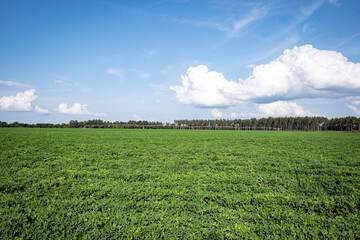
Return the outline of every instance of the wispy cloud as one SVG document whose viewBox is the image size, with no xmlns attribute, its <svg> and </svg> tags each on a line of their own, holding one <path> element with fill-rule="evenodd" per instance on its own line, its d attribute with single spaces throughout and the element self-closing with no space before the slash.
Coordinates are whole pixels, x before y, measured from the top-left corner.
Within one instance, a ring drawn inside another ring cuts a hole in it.
<svg viewBox="0 0 360 240">
<path fill-rule="evenodd" d="M 55 80 L 54 81 L 55 84 L 60 85 L 61 85 L 69 87 L 79 87 L 80 84 L 74 81 L 70 78 L 62 75 L 54 75 Z"/>
<path fill-rule="evenodd" d="M 293 21 L 289 21 L 289 23 L 283 30 L 276 33 L 273 38 L 277 39 L 286 35 L 291 31 L 295 29 L 297 29 L 298 26 L 302 24 L 314 14 L 316 10 L 318 10 L 322 5 L 324 1 L 325 0 L 318 0 L 312 4 L 301 7 L 299 13 L 294 15 Z M 309 27 L 308 25 L 307 28 Z"/>
<path fill-rule="evenodd" d="M 302 14 L 302 15 L 299 16 L 298 21 L 302 22 L 303 21 L 310 17 L 316 10 L 320 8 L 324 1 L 325 0 L 321 0 L 317 1 L 312 4 L 301 8 L 300 10 Z"/>
<path fill-rule="evenodd" d="M 150 77 L 151 75 L 147 73 L 141 73 L 139 76 L 140 78 L 145 79 Z"/>
<path fill-rule="evenodd" d="M 352 105 L 347 105 L 347 107 L 353 111 L 356 115 L 360 115 L 360 109 L 359 109 L 356 107 Z"/>
<path fill-rule="evenodd" d="M 105 71 L 109 74 L 113 75 L 117 77 L 121 80 L 123 81 L 125 79 L 123 70 L 122 70 L 118 68 L 109 68 Z"/>
<path fill-rule="evenodd" d="M 167 75 L 175 69 L 175 66 L 171 65 L 170 66 L 166 66 L 166 67 L 159 71 L 159 73 L 163 75 Z"/>
<path fill-rule="evenodd" d="M 152 58 L 153 55 L 154 57 L 155 51 L 150 50 L 152 51 L 148 51 L 146 55 L 148 59 Z"/>
<path fill-rule="evenodd" d="M 9 87 L 20 87 L 29 88 L 32 86 L 30 85 L 21 83 L 13 81 L 8 81 L 0 80 L 0 86 Z"/>
<path fill-rule="evenodd" d="M 222 32 L 224 32 L 227 38 L 237 37 L 240 30 L 254 22 L 263 18 L 267 15 L 268 9 L 264 4 L 254 3 L 256 4 L 242 4 L 242 8 L 246 7 L 247 8 L 251 7 L 251 9 L 241 17 L 237 18 L 236 20 L 229 23 L 229 17 L 223 18 L 218 18 L 214 17 L 204 19 L 200 19 L 185 17 L 179 17 L 167 16 L 159 14 L 145 10 L 145 8 L 141 9 L 126 9 L 134 14 L 140 15 L 154 19 L 156 19 L 161 22 L 167 22 L 179 24 L 192 26 L 198 28 L 204 28 L 216 30 Z M 165 0 L 165 2 L 161 2 L 161 4 L 170 2 Z M 224 5 L 232 5 L 227 3 Z"/>
<path fill-rule="evenodd" d="M 352 40 L 360 36 L 360 32 L 358 33 L 357 33 L 349 37 L 342 39 L 336 46 L 335 44 L 335 48 L 342 46 L 346 44 Z"/>
<path fill-rule="evenodd" d="M 233 37 L 237 36 L 238 32 L 246 26 L 250 24 L 255 21 L 259 20 L 263 18 L 267 15 L 268 9 L 267 7 L 263 6 L 264 7 L 256 8 L 252 9 L 248 15 L 235 21 L 231 29 L 228 33 L 228 37 Z"/>
<path fill-rule="evenodd" d="M 54 75 L 55 81 L 53 82 L 58 83 L 63 83 L 72 82 L 71 79 L 65 76 L 61 75 Z"/>
<path fill-rule="evenodd" d="M 290 32 L 297 29 L 299 25 L 301 25 L 312 16 L 315 12 L 317 10 L 321 7 L 324 1 L 325 0 L 318 0 L 312 4 L 301 7 L 299 13 L 294 15 L 293 21 L 289 21 L 289 24 L 285 27 L 284 27 L 282 31 L 277 32 L 273 37 L 275 41 L 276 40 L 280 38 L 283 38 L 284 35 L 288 35 L 289 33 Z M 306 28 L 310 27 L 307 24 Z"/>
<path fill-rule="evenodd" d="M 287 37 L 283 40 L 279 41 L 275 46 L 273 46 L 269 49 L 260 53 L 258 56 L 247 60 L 249 61 L 247 62 L 257 62 L 262 60 L 267 59 L 277 54 L 285 49 L 287 49 L 295 45 L 296 43 L 299 39 L 296 34 L 291 36 Z M 249 64 L 252 65 L 254 64 Z"/>
<path fill-rule="evenodd" d="M 226 26 L 223 26 L 220 30 L 226 33 L 226 35 L 218 42 L 213 46 L 216 48 L 224 44 L 230 40 L 230 39 L 238 37 L 244 35 L 245 33 L 243 30 L 248 26 L 257 21 L 260 20 L 266 16 L 268 12 L 268 7 L 264 6 L 260 7 L 253 8 L 248 14 L 245 14 L 245 16 L 234 21 L 230 27 Z"/>
<path fill-rule="evenodd" d="M 329 3 L 333 5 L 338 7 L 342 5 L 341 4 L 339 0 L 329 0 Z"/>
<path fill-rule="evenodd" d="M 127 12 L 131 12 L 133 14 L 157 20 L 161 22 L 167 22 L 192 26 L 200 28 L 206 28 L 213 29 L 225 32 L 229 31 L 232 28 L 230 28 L 225 24 L 224 24 L 207 19 L 206 20 L 198 19 L 194 19 L 182 17 L 167 16 L 163 14 L 158 14 L 153 11 L 149 11 L 145 8 L 137 8 L 137 9 L 125 7 L 126 6 L 121 6 L 121 8 Z M 151 4 L 147 7 L 163 4 L 170 2 L 171 1 L 165 0 L 167 1 L 162 1 L 158 4 Z"/>
<path fill-rule="evenodd" d="M 146 52 L 142 52 L 137 55 L 141 57 L 141 58 L 150 59 L 156 54 L 156 51 L 150 50 Z"/>
<path fill-rule="evenodd" d="M 309 24 L 304 24 L 323 4 L 324 0 L 318 0 L 311 4 L 301 7 L 293 15 L 295 16 L 283 27 L 282 27 L 280 31 L 275 31 L 275 33 L 267 37 L 263 38 L 260 37 L 261 43 L 260 49 L 264 47 L 267 49 L 261 53 L 261 55 L 250 60 L 250 62 L 253 62 L 262 60 L 267 59 L 276 55 L 284 49 L 293 47 L 300 39 L 301 33 L 308 30 L 315 31 Z M 278 11 L 283 11 L 284 6 L 280 6 Z"/>
</svg>

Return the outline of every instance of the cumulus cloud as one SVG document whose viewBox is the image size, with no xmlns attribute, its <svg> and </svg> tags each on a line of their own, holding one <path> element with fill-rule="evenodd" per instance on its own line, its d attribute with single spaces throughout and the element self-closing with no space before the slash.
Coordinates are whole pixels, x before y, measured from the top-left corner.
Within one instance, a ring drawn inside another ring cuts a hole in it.
<svg viewBox="0 0 360 240">
<path fill-rule="evenodd" d="M 37 105 L 36 105 L 34 109 L 34 112 L 36 112 L 40 113 L 45 114 L 49 113 L 49 110 L 47 109 L 42 108 Z"/>
<path fill-rule="evenodd" d="M 352 105 L 347 105 L 347 107 L 353 111 L 356 115 L 360 115 L 360 109 L 359 109 L 356 107 Z"/>
<path fill-rule="evenodd" d="M 244 113 L 238 113 L 232 112 L 230 115 L 231 118 L 244 117 L 247 115 Z"/>
<path fill-rule="evenodd" d="M 6 81 L 0 80 L 0 86 L 11 87 L 31 87 L 30 85 L 16 82 L 12 81 Z"/>
<path fill-rule="evenodd" d="M 135 114 L 132 116 L 134 120 L 135 119 L 137 121 L 142 121 L 142 119 L 139 115 Z"/>
<path fill-rule="evenodd" d="M 217 109 L 212 109 L 211 112 L 211 116 L 213 116 L 215 118 L 222 118 L 223 117 L 223 113 Z"/>
<path fill-rule="evenodd" d="M 307 110 L 304 110 L 302 106 L 299 106 L 296 102 L 278 101 L 270 103 L 266 104 L 259 104 L 257 105 L 257 109 L 260 114 L 264 116 L 291 117 L 289 116 L 295 117 L 312 116 L 317 115 Z"/>
<path fill-rule="evenodd" d="M 281 56 L 271 62 L 253 67 L 253 72 L 248 78 L 237 81 L 230 81 L 225 78 L 223 74 L 215 71 L 210 71 L 207 66 L 201 65 L 194 67 L 189 67 L 186 74 L 182 76 L 182 84 L 179 86 L 170 86 L 171 90 L 175 91 L 177 100 L 182 103 L 205 107 L 228 106 L 240 104 L 244 102 L 267 103 L 283 100 L 287 100 L 305 98 L 316 98 L 320 97 L 331 98 L 337 98 L 360 95 L 360 63 L 349 62 L 347 58 L 340 53 L 335 51 L 321 50 L 314 48 L 310 45 L 303 46 L 285 50 Z"/>
<path fill-rule="evenodd" d="M 223 90 L 231 89 L 237 85 L 238 83 L 226 80 L 223 74 L 215 71 L 210 71 L 206 65 L 201 65 L 194 67 L 188 67 L 187 74 L 182 76 L 182 86 L 170 86 L 171 90 L 175 91 L 176 97 L 181 103 L 202 106 L 210 107 L 215 106 L 228 106 L 236 104 L 241 103 L 230 96 Z"/>
<path fill-rule="evenodd" d="M 62 103 L 58 106 L 57 110 L 58 112 L 63 114 L 78 115 L 86 115 L 101 116 L 105 116 L 105 114 L 103 113 L 96 113 L 88 111 L 87 107 L 89 106 L 86 104 L 75 103 L 74 105 L 70 106 L 69 107 L 67 103 Z"/>
<path fill-rule="evenodd" d="M 0 98 L 0 110 L 7 111 L 31 111 L 32 109 L 31 104 L 33 101 L 37 99 L 38 95 L 35 95 L 35 89 L 31 89 L 23 92 L 19 92 L 14 96 L 4 96 Z"/>
</svg>

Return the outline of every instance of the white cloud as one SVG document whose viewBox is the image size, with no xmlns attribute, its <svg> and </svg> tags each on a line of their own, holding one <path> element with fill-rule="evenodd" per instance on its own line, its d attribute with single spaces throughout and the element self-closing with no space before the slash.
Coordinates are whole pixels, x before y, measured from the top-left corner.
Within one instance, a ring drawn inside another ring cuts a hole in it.
<svg viewBox="0 0 360 240">
<path fill-rule="evenodd" d="M 355 105 L 360 105 L 360 93 L 359 96 L 350 96 L 345 98 L 345 100 L 349 101 L 350 102 Z"/>
<path fill-rule="evenodd" d="M 14 96 L 4 96 L 0 98 L 0 110 L 7 111 L 30 111 L 32 110 L 31 103 L 35 100 L 37 99 L 38 95 L 35 95 L 35 89 L 31 89 L 23 92 L 19 92 Z"/>
<path fill-rule="evenodd" d="M 242 102 L 234 99 L 229 96 L 223 91 L 226 89 L 231 89 L 237 85 L 238 83 L 226 80 L 223 74 L 213 71 L 209 71 L 208 67 L 204 65 L 200 65 L 195 67 L 188 67 L 187 74 L 182 76 L 182 86 L 170 86 L 171 90 L 175 91 L 176 97 L 181 103 L 194 105 L 211 107 L 212 106 L 228 106 L 238 104 Z"/>
<path fill-rule="evenodd" d="M 65 82 L 61 80 L 55 80 L 54 83 L 59 84 L 64 84 Z"/>
<path fill-rule="evenodd" d="M 106 71 L 107 73 L 115 76 L 121 79 L 122 80 L 124 80 L 124 74 L 122 70 L 121 69 L 113 68 L 108 68 Z"/>
<path fill-rule="evenodd" d="M 243 113 L 238 113 L 232 112 L 230 116 L 232 117 L 230 118 L 244 117 L 247 115 Z"/>
<path fill-rule="evenodd" d="M 238 115 L 234 112 L 232 112 L 230 116 L 233 118 L 236 118 L 237 116 Z"/>
<path fill-rule="evenodd" d="M 31 87 L 30 85 L 16 82 L 12 81 L 6 81 L 0 80 L 0 86 L 11 87 Z"/>
<path fill-rule="evenodd" d="M 337 6 L 340 6 L 342 4 L 338 1 L 340 0 L 329 0 L 330 4 Z"/>
<path fill-rule="evenodd" d="M 238 32 L 240 30 L 251 23 L 255 21 L 259 20 L 263 18 L 267 15 L 267 8 L 265 7 L 261 7 L 259 8 L 255 8 L 246 16 L 234 22 L 232 30 L 229 32 L 229 36 L 232 37 L 236 36 L 236 35 Z"/>
<path fill-rule="evenodd" d="M 341 39 L 341 40 L 336 46 L 335 44 L 335 48 L 337 48 L 346 44 L 347 44 L 354 39 L 358 38 L 360 36 L 360 32 L 357 33 L 352 35 L 348 37 Z"/>
<path fill-rule="evenodd" d="M 139 77 L 145 79 L 145 78 L 149 78 L 150 76 L 151 75 L 147 73 L 143 73 L 139 75 Z"/>
<path fill-rule="evenodd" d="M 295 102 L 279 101 L 278 101 L 270 103 L 266 104 L 259 104 L 257 105 L 257 109 L 261 115 L 266 116 L 287 117 L 294 116 L 292 117 L 300 116 L 298 117 L 309 116 L 313 116 L 317 114 L 314 114 L 309 111 L 305 110 Z"/>
<path fill-rule="evenodd" d="M 34 109 L 34 112 L 43 113 L 44 114 L 49 113 L 49 110 L 48 109 L 44 109 L 40 107 L 37 105 L 36 105 Z"/>
<path fill-rule="evenodd" d="M 356 115 L 360 115 L 360 109 L 359 109 L 356 107 L 352 105 L 347 105 L 348 108 L 352 110 L 353 110 L 353 111 Z"/>
<path fill-rule="evenodd" d="M 316 1 L 312 4 L 302 8 L 300 8 L 300 10 L 302 13 L 301 17 L 297 20 L 300 21 L 304 20 L 306 19 L 312 15 L 316 10 L 320 8 L 323 3 L 323 0 L 319 0 L 317 1 Z M 331 0 L 329 1 L 333 1 L 335 0 Z"/>
<path fill-rule="evenodd" d="M 217 109 L 212 109 L 211 112 L 211 116 L 213 116 L 215 118 L 222 118 L 223 116 L 222 112 Z"/>
<path fill-rule="evenodd" d="M 171 90 L 175 91 L 178 101 L 185 104 L 208 107 L 237 105 L 245 101 L 260 102 L 272 102 L 280 100 L 287 100 L 303 98 L 316 98 L 320 97 L 329 98 L 339 98 L 349 96 L 357 96 L 360 92 L 360 63 L 349 62 L 347 58 L 340 53 L 335 51 L 321 50 L 314 48 L 310 45 L 303 46 L 285 50 L 281 56 L 269 63 L 256 66 L 253 68 L 253 72 L 248 78 L 237 81 L 230 81 L 226 79 L 223 74 L 215 71 L 210 71 L 207 66 L 203 65 L 188 68 L 187 74 L 182 76 L 182 86 L 170 86 Z"/>
<path fill-rule="evenodd" d="M 86 104 L 75 103 L 73 106 L 68 106 L 67 103 L 62 103 L 58 106 L 57 111 L 60 113 L 64 114 L 79 115 L 86 115 L 101 116 L 105 116 L 105 114 L 103 113 L 94 113 L 87 110 L 88 105 Z"/>
<path fill-rule="evenodd" d="M 142 121 L 142 119 L 139 115 L 135 114 L 132 116 L 136 121 Z"/>
</svg>

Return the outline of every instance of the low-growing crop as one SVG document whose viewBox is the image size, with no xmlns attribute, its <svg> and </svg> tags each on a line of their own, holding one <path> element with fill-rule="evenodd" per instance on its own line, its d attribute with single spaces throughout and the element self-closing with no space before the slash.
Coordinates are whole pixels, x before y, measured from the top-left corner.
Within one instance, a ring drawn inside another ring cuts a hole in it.
<svg viewBox="0 0 360 240">
<path fill-rule="evenodd" d="M 177 130 L 70 129 L 0 129 L 0 239 L 20 238 L 27 239 L 61 238 L 66 239 L 86 238 L 97 239 L 263 239 L 285 238 L 318 239 L 329 238 L 360 239 L 360 134 L 337 132 L 293 132 Z"/>
</svg>

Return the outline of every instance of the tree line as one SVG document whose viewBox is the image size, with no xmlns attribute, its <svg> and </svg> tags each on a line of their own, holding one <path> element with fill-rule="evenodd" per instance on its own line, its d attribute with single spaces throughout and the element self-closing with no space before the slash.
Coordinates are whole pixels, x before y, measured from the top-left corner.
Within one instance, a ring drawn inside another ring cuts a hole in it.
<svg viewBox="0 0 360 240">
<path fill-rule="evenodd" d="M 248 119 L 239 119 L 229 120 L 225 119 L 207 120 L 175 120 L 174 123 L 178 126 L 201 128 L 201 127 L 211 129 L 223 129 L 246 130 L 287 130 L 310 131 L 324 131 L 328 130 L 337 131 L 360 131 L 360 118 L 349 116 L 350 117 L 334 118 L 329 119 L 325 117 L 279 117 L 275 118 L 271 117 L 258 119 L 254 118 Z"/>
<path fill-rule="evenodd" d="M 207 119 L 183 120 L 176 120 L 172 123 L 166 123 L 150 121 L 137 121 L 131 120 L 127 122 L 116 121 L 114 122 L 105 121 L 98 119 L 83 121 L 72 120 L 68 123 L 57 124 L 47 123 L 39 123 L 33 124 L 14 122 L 12 123 L 0 122 L 0 127 L 14 127 L 37 128 L 121 128 L 130 129 L 134 128 L 141 129 L 200 129 L 223 130 L 286 130 L 309 131 L 360 131 L 360 119 L 353 116 L 337 118 L 329 119 L 325 117 L 279 117 L 275 118 L 271 117 L 258 119 L 254 118 L 248 119 L 232 119 L 234 120 L 225 119 L 205 120 Z"/>
</svg>

